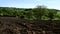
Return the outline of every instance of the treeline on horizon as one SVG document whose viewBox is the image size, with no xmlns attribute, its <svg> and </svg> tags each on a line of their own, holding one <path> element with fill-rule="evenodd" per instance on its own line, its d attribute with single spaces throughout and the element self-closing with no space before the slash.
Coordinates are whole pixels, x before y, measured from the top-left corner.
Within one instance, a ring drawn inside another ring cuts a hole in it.
<svg viewBox="0 0 60 34">
<path fill-rule="evenodd" d="M 60 12 L 59 14 L 60 10 L 52 9 L 47 8 L 43 6 L 38 6 L 35 8 L 26 9 L 24 8 L 13 8 L 9 7 L 11 8 L 7 7 L 0 7 L 0 17 L 5 17 L 6 16 L 11 17 L 15 17 L 24 19 L 29 20 L 60 20 Z"/>
</svg>

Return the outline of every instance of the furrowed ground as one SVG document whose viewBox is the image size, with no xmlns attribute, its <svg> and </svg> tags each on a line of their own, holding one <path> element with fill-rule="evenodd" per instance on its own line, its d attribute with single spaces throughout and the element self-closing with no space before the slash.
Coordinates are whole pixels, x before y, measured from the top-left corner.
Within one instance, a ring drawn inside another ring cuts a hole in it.
<svg viewBox="0 0 60 34">
<path fill-rule="evenodd" d="M 43 20 L 37 20 L 31 21 L 19 18 L 13 17 L 0 17 L 0 34 L 60 34 L 60 21 L 56 20 L 55 21 Z"/>
</svg>

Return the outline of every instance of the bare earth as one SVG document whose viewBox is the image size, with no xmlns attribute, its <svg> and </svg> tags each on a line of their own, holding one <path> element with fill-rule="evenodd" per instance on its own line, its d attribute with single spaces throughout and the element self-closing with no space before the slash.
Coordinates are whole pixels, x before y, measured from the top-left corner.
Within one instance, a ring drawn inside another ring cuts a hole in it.
<svg viewBox="0 0 60 34">
<path fill-rule="evenodd" d="M 44 20 L 38 21 L 40 20 L 29 21 L 27 20 L 14 17 L 0 17 L 0 34 L 60 34 L 60 21 L 45 21 L 47 20 L 43 21 Z"/>
</svg>

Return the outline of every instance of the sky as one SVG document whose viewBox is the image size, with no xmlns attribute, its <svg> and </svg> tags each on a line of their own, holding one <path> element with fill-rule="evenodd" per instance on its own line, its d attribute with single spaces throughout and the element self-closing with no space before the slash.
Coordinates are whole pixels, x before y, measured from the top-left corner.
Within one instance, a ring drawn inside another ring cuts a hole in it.
<svg viewBox="0 0 60 34">
<path fill-rule="evenodd" d="M 46 8 L 58 9 L 60 10 L 60 0 L 0 0 L 0 7 L 10 7 L 23 8 L 33 8 L 37 6 L 38 5 L 44 5 L 48 7 Z"/>
</svg>

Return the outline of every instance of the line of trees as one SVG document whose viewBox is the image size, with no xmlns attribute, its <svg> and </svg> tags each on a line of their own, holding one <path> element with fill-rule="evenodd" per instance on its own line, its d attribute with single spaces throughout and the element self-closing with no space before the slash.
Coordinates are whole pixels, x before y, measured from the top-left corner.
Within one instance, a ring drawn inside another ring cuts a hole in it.
<svg viewBox="0 0 60 34">
<path fill-rule="evenodd" d="M 57 13 L 58 12 L 60 11 L 60 10 L 53 9 L 49 9 L 44 6 L 38 6 L 35 8 L 28 9 L 20 8 L 12 8 L 4 7 L 0 7 L 0 16 L 7 16 L 11 17 L 12 16 L 25 19 L 30 20 L 59 20 L 60 18 L 59 14 L 58 16 Z"/>
</svg>

